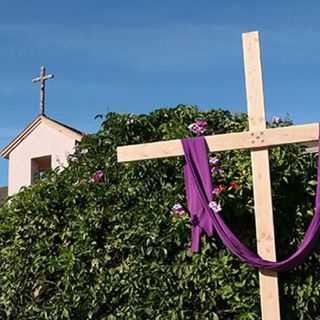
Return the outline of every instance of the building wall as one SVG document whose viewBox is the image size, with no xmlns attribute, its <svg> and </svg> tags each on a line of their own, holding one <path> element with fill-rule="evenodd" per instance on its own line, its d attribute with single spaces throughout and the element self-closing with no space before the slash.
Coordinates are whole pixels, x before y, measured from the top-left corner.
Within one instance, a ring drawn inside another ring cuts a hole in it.
<svg viewBox="0 0 320 320">
<path fill-rule="evenodd" d="M 51 155 L 52 157 L 52 167 L 53 169 L 59 166 L 65 166 L 67 163 L 67 157 L 74 151 L 75 141 L 74 139 L 57 130 L 50 127 L 42 123 L 32 132 L 10 153 L 9 162 L 8 192 L 10 196 L 19 191 L 22 186 L 27 186 L 31 184 L 31 159 Z"/>
</svg>

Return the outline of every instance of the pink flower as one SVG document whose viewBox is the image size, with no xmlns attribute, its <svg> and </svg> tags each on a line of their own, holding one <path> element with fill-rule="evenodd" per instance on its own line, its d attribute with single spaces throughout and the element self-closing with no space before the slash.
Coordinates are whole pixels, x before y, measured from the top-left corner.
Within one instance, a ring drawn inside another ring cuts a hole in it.
<svg viewBox="0 0 320 320">
<path fill-rule="evenodd" d="M 211 201 L 209 204 L 209 206 L 213 211 L 214 213 L 218 213 L 222 211 L 221 205 L 215 201 Z"/>
<path fill-rule="evenodd" d="M 206 128 L 208 124 L 206 120 L 200 119 L 199 119 L 195 121 L 196 125 L 200 126 L 198 127 Z"/>
<path fill-rule="evenodd" d="M 219 187 L 214 187 L 213 191 L 212 192 L 213 196 L 215 197 L 219 196 L 220 192 L 220 191 Z"/>
<path fill-rule="evenodd" d="M 239 186 L 235 181 L 231 181 L 229 185 L 229 188 L 232 189 L 236 190 L 240 187 Z"/>
<path fill-rule="evenodd" d="M 177 203 L 172 207 L 171 211 L 172 213 L 173 214 L 181 216 L 185 214 L 185 211 L 181 204 Z"/>
<path fill-rule="evenodd" d="M 220 195 L 221 193 L 226 191 L 226 187 L 221 184 L 219 185 L 214 187 L 213 191 L 212 192 L 213 196 L 216 197 Z"/>
<path fill-rule="evenodd" d="M 103 180 L 104 176 L 104 172 L 101 170 L 97 170 L 94 175 L 90 178 L 90 181 L 93 183 L 97 183 Z"/>
<path fill-rule="evenodd" d="M 188 126 L 188 129 L 193 133 L 199 136 L 200 135 L 204 134 L 207 128 L 207 122 L 206 120 L 198 119 L 193 123 Z"/>
</svg>

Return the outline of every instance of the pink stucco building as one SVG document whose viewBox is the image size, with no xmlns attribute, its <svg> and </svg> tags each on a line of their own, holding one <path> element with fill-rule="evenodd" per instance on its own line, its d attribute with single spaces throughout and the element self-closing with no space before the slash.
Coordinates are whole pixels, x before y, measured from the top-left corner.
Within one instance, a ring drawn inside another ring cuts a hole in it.
<svg viewBox="0 0 320 320">
<path fill-rule="evenodd" d="M 0 155 L 9 160 L 8 181 L 8 196 L 12 195 L 18 192 L 21 187 L 34 183 L 41 174 L 47 170 L 65 166 L 67 162 L 68 155 L 74 151 L 75 144 L 81 140 L 83 135 L 80 131 L 63 124 L 44 115 L 39 115 L 11 142 L 1 150 Z"/>
</svg>

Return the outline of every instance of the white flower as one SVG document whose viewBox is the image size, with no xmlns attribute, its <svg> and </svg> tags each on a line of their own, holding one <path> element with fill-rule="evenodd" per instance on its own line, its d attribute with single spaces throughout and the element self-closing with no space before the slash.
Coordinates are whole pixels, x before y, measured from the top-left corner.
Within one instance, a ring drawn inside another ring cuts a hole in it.
<svg viewBox="0 0 320 320">
<path fill-rule="evenodd" d="M 274 124 L 278 124 L 283 121 L 282 120 L 280 117 L 274 116 L 272 118 L 272 123 Z"/>
<path fill-rule="evenodd" d="M 210 157 L 209 160 L 209 164 L 213 166 L 219 166 L 220 164 L 220 160 L 219 158 L 215 156 L 216 157 Z"/>
<path fill-rule="evenodd" d="M 213 210 L 214 213 L 218 213 L 222 211 L 222 209 L 220 203 L 217 203 L 216 201 L 212 201 L 209 203 L 209 207 Z"/>
<path fill-rule="evenodd" d="M 129 125 L 130 124 L 132 124 L 136 122 L 137 121 L 133 118 L 129 118 L 126 123 Z"/>
<path fill-rule="evenodd" d="M 177 203 L 172 207 L 172 210 L 171 210 L 173 214 L 182 215 L 186 212 L 185 211 L 181 204 Z"/>
</svg>

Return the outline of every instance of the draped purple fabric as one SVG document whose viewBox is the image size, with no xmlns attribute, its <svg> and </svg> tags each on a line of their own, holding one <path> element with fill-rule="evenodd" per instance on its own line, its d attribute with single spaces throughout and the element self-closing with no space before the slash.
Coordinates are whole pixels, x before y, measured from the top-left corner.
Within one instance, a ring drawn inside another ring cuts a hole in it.
<svg viewBox="0 0 320 320">
<path fill-rule="evenodd" d="M 305 258 L 310 252 L 318 238 L 320 230 L 320 158 L 318 155 L 318 167 L 316 201 L 316 207 L 314 216 L 299 247 L 290 257 L 282 261 L 276 262 L 269 261 L 262 258 L 243 244 L 228 227 L 223 220 L 221 215 L 214 212 L 209 206 L 209 202 L 212 201 L 212 194 L 213 188 L 208 157 L 208 148 L 204 137 L 197 137 L 182 140 L 185 157 L 184 173 L 188 208 L 191 216 L 192 232 L 192 250 L 197 253 L 200 248 L 200 239 L 203 232 L 208 236 L 215 234 L 220 238 L 225 246 L 236 256 L 242 261 L 253 267 L 277 271 L 285 271 L 294 267 L 302 263 Z"/>
</svg>

